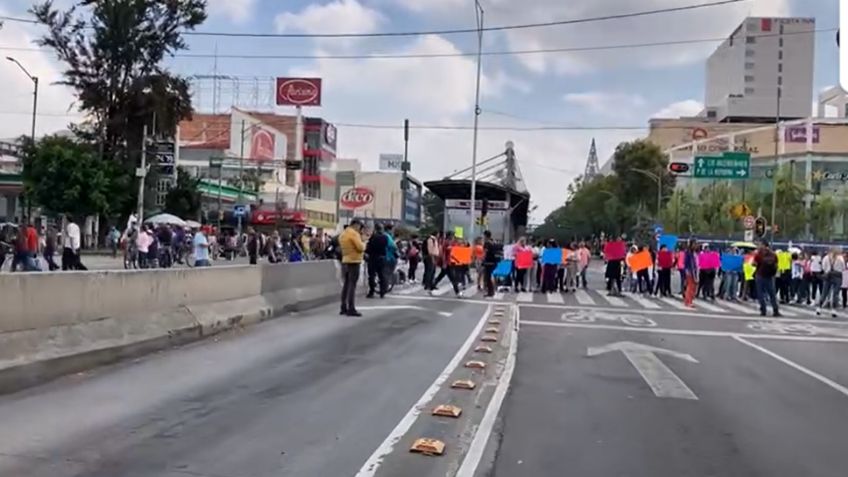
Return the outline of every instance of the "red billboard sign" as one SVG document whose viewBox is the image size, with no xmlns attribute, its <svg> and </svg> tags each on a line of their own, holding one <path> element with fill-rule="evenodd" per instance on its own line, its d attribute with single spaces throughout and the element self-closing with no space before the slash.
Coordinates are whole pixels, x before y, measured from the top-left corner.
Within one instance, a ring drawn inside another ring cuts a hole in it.
<svg viewBox="0 0 848 477">
<path fill-rule="evenodd" d="M 341 206 L 351 209 L 356 209 L 372 203 L 375 195 L 373 190 L 363 187 L 355 187 L 348 190 L 340 197 L 339 202 Z"/>
<path fill-rule="evenodd" d="M 269 161 L 274 159 L 275 145 L 275 136 L 270 132 L 263 129 L 257 129 L 253 134 L 251 142 L 250 158 L 255 161 Z"/>
<path fill-rule="evenodd" d="M 305 106 L 321 106 L 321 92 L 322 80 L 319 78 L 277 78 L 276 87 L 276 105 Z"/>
</svg>

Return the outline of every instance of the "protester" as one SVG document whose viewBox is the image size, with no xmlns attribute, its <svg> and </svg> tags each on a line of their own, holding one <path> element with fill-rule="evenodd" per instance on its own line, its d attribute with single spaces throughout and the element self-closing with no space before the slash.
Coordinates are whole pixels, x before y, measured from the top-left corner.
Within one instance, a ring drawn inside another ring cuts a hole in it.
<svg viewBox="0 0 848 477">
<path fill-rule="evenodd" d="M 15 243 L 15 254 L 13 260 L 12 270 L 16 271 L 17 265 L 21 266 L 22 271 L 39 271 L 40 269 L 36 261 L 38 250 L 38 235 L 35 228 L 29 220 L 25 219 L 21 223 Z"/>
<path fill-rule="evenodd" d="M 838 305 L 839 293 L 842 282 L 842 273 L 846 268 L 846 263 L 841 251 L 838 247 L 834 247 L 822 260 L 822 270 L 824 283 L 822 293 L 816 311 L 816 315 L 821 315 L 821 309 L 824 307 L 829 307 L 833 318 L 837 317 L 835 310 Z"/>
<path fill-rule="evenodd" d="M 413 235 L 406 254 L 408 265 L 408 281 L 413 284 L 416 283 L 416 273 L 421 257 L 421 245 L 417 235 Z"/>
<path fill-rule="evenodd" d="M 514 268 L 516 270 L 515 279 L 513 284 L 513 288 L 516 293 L 520 291 L 522 292 L 526 292 L 527 270 L 526 268 L 519 268 L 516 260 Z M 528 252 L 532 254 L 532 249 L 526 245 L 526 239 L 522 236 L 516 243 L 513 248 L 513 253 L 516 257 L 521 253 L 526 253 Z"/>
<path fill-rule="evenodd" d="M 394 283 L 395 277 L 395 271 L 397 266 L 397 262 L 400 256 L 399 249 L 394 237 L 392 224 L 388 224 L 384 227 L 384 231 L 387 241 L 387 245 L 385 261 L 385 269 L 383 272 L 385 275 L 387 283 L 387 290 L 389 281 Z"/>
<path fill-rule="evenodd" d="M 368 290 L 367 298 L 373 298 L 379 284 L 379 294 L 380 298 L 384 298 L 388 288 L 386 275 L 387 271 L 386 261 L 389 248 L 389 239 L 385 232 L 382 224 L 378 223 L 374 225 L 374 231 L 368 240 L 365 252 L 367 258 Z"/>
<path fill-rule="evenodd" d="M 697 248 L 697 244 L 693 239 L 689 244 L 688 249 L 685 254 L 684 259 L 685 288 L 684 301 L 685 307 L 694 308 L 694 304 L 693 302 L 696 294 L 697 288 L 698 267 L 696 254 Z"/>
<path fill-rule="evenodd" d="M 62 270 L 84 270 L 88 269 L 81 263 L 80 255 L 81 239 L 81 234 L 79 226 L 75 223 L 73 219 L 69 217 L 66 224 L 63 239 Z"/>
<path fill-rule="evenodd" d="M 685 244 L 679 244 L 676 256 L 676 264 L 680 280 L 680 294 L 682 297 L 685 293 L 686 287 L 686 276 L 685 263 L 686 255 L 688 251 Z"/>
<path fill-rule="evenodd" d="M 193 251 L 195 260 L 194 267 L 207 267 L 211 266 L 210 257 L 210 244 L 204 231 L 201 229 L 196 232 L 192 241 Z"/>
<path fill-rule="evenodd" d="M 563 252 L 568 254 L 565 260 L 565 282 L 564 291 L 566 292 L 570 291 L 575 292 L 578 286 L 578 276 L 579 260 L 577 247 L 574 243 L 570 243 Z"/>
<path fill-rule="evenodd" d="M 842 308 L 848 307 L 848 267 L 842 271 L 841 293 L 842 299 Z M 847 262 L 846 257 L 848 257 L 848 253 L 843 254 L 843 260 Z"/>
<path fill-rule="evenodd" d="M 817 296 L 821 295 L 823 284 L 823 279 L 822 258 L 815 250 L 811 252 L 810 261 L 810 297 L 813 302 L 817 301 Z"/>
<path fill-rule="evenodd" d="M 152 265 L 152 260 L 149 251 L 150 247 L 153 242 L 152 235 L 149 233 L 147 225 L 142 225 L 136 238 L 136 244 L 138 252 L 138 258 L 139 268 L 146 269 Z"/>
<path fill-rule="evenodd" d="M 433 290 L 436 268 L 439 262 L 441 256 L 440 241 L 441 232 L 429 235 L 426 240 L 422 252 L 424 256 L 424 273 L 423 282 L 424 290 L 427 291 Z"/>
<path fill-rule="evenodd" d="M 48 266 L 49 271 L 54 271 L 59 269 L 61 267 L 55 263 L 54 258 L 56 251 L 58 238 L 57 236 L 57 232 L 54 226 L 50 225 L 47 229 L 45 237 L 45 244 L 43 252 L 43 255 Z"/>
<path fill-rule="evenodd" d="M 661 245 L 657 257 L 658 279 L 657 293 L 663 297 L 670 297 L 672 293 L 671 290 L 671 270 L 673 266 L 674 258 L 673 254 L 666 245 Z"/>
<path fill-rule="evenodd" d="M 795 253 L 792 256 L 790 272 L 790 290 L 789 294 L 790 302 L 793 298 L 796 304 L 800 304 L 803 299 L 802 299 L 804 275 L 804 265 L 803 254 Z"/>
<path fill-rule="evenodd" d="M 699 262 L 699 272 L 701 276 L 700 288 L 702 296 L 705 300 L 715 301 L 715 280 L 717 272 L 714 264 L 709 264 L 709 266 L 702 266 Z M 702 249 L 702 253 L 709 252 L 709 246 L 705 244 Z"/>
<path fill-rule="evenodd" d="M 254 265 L 258 264 L 258 257 L 260 253 L 261 249 L 261 237 L 256 231 L 253 227 L 248 227 L 247 232 L 247 245 L 246 243 L 248 258 L 249 256 L 249 264 Z"/>
<path fill-rule="evenodd" d="M 773 315 L 776 317 L 782 316 L 779 312 L 775 286 L 775 277 L 778 272 L 778 260 L 776 255 L 769 247 L 768 242 L 762 241 L 755 257 L 756 273 L 755 281 L 761 316 L 766 316 L 766 300 L 768 299 L 771 303 L 773 311 Z"/>
<path fill-rule="evenodd" d="M 591 258 L 591 252 L 587 246 L 585 242 L 580 242 L 578 252 L 577 250 L 578 255 L 579 277 L 582 281 L 582 287 L 584 290 L 588 288 L 587 277 L 587 272 Z M 578 281 L 578 287 L 579 285 L 579 279 Z"/>
<path fill-rule="evenodd" d="M 552 293 L 557 291 L 557 284 L 559 264 L 548 264 L 542 263 L 542 293 Z M 544 256 L 545 250 L 558 248 L 557 242 L 553 239 L 549 239 L 545 247 L 541 252 L 540 257 Z"/>
<path fill-rule="evenodd" d="M 108 244 L 112 251 L 113 258 L 117 258 L 117 253 L 120 243 L 120 233 L 115 226 L 112 226 L 107 236 L 107 240 Z"/>
<path fill-rule="evenodd" d="M 790 300 L 791 280 L 792 256 L 791 252 L 783 250 L 780 250 L 775 253 L 778 259 L 778 274 L 776 278 L 776 283 L 781 304 L 788 304 Z"/>
<path fill-rule="evenodd" d="M 622 271 L 622 259 L 610 259 L 606 256 L 605 258 L 607 262 L 605 273 L 605 277 L 607 281 L 608 296 L 620 296 L 622 289 L 622 279 L 621 275 Z"/>
<path fill-rule="evenodd" d="M 724 273 L 721 292 L 722 298 L 728 301 L 738 301 L 739 284 L 739 274 L 737 270 L 725 270 Z M 739 249 L 733 247 L 728 255 L 735 256 L 739 256 Z"/>
<path fill-rule="evenodd" d="M 438 275 L 435 279 L 431 291 L 437 290 L 439 284 L 443 278 L 448 277 L 449 281 L 453 282 L 454 278 L 450 274 L 450 250 L 454 237 L 452 232 L 448 231 L 444 235 L 440 242 L 439 247 L 440 255 L 439 259 L 440 271 Z"/>
<path fill-rule="evenodd" d="M 359 278 L 361 265 L 366 248 L 360 233 L 361 229 L 361 222 L 354 219 L 339 237 L 339 243 L 342 253 L 342 271 L 343 285 L 341 297 L 341 303 L 340 314 L 354 317 L 363 316 L 356 310 L 355 303 L 356 289 Z"/>
<path fill-rule="evenodd" d="M 494 297 L 495 291 L 494 280 L 492 275 L 498 263 L 502 257 L 503 250 L 492 239 L 491 232 L 487 229 L 484 233 L 483 251 L 484 249 L 483 266 L 483 282 L 486 292 L 486 297 Z"/>
</svg>

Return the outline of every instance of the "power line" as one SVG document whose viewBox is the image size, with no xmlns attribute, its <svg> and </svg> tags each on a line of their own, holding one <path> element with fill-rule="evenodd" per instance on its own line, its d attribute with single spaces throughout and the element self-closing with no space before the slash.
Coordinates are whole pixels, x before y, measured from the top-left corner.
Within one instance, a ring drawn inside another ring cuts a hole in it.
<svg viewBox="0 0 848 477">
<path fill-rule="evenodd" d="M 242 37 L 257 38 L 353 38 L 396 37 L 467 34 L 480 32 L 517 30 L 586 23 L 655 15 L 669 13 L 694 10 L 744 2 L 751 0 L 717 0 L 717 1 L 673 7 L 626 13 L 544 22 L 486 27 L 481 29 L 471 28 L 436 30 L 384 32 L 356 33 L 352 32 L 342 33 L 258 33 L 238 32 L 186 31 L 181 34 L 188 36 Z M 37 24 L 39 21 L 16 17 L 0 16 L 0 19 L 11 21 Z"/>
<path fill-rule="evenodd" d="M 204 58 L 262 60 L 310 60 L 317 59 L 321 60 L 404 59 L 430 59 L 464 57 L 476 56 L 477 52 L 459 52 L 452 53 L 393 54 L 389 53 L 322 55 L 260 55 L 238 54 L 190 53 L 175 54 L 174 58 L 187 58 L 200 59 Z M 626 43 L 607 45 L 599 45 L 517 50 L 485 51 L 480 54 L 484 56 L 504 56 L 579 52 L 644 48 L 718 42 L 725 41 L 728 37 L 713 37 L 707 38 L 673 40 L 639 43 Z M 748 36 L 760 38 L 809 34 L 830 33 L 837 31 L 836 27 L 796 32 L 772 33 L 753 35 Z M 53 50 L 44 48 L 35 48 L 0 46 L 0 50 L 15 51 L 32 51 L 49 52 Z"/>
</svg>

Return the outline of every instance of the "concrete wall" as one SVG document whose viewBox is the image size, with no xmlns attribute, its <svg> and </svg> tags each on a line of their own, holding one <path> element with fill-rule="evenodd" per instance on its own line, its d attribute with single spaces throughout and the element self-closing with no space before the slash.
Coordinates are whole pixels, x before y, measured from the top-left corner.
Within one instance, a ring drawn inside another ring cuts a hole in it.
<svg viewBox="0 0 848 477">
<path fill-rule="evenodd" d="M 336 261 L 316 261 L 299 263 L 256 266 L 223 266 L 206 268 L 133 271 L 102 271 L 47 273 L 17 273 L 0 275 L 0 392 L 13 391 L 64 374 L 215 334 L 228 329 L 262 321 L 284 313 L 336 301 L 340 291 Z"/>
</svg>

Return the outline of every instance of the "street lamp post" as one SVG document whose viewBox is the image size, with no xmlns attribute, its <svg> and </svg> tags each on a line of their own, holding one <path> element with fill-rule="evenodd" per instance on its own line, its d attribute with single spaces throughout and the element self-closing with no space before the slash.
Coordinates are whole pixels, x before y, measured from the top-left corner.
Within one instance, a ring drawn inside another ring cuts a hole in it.
<svg viewBox="0 0 848 477">
<path fill-rule="evenodd" d="M 31 135 L 30 135 L 33 146 L 35 145 L 36 123 L 39 80 L 38 77 L 32 75 L 28 71 L 19 61 L 12 57 L 6 57 L 7 60 L 17 65 L 29 78 L 33 83 L 33 105 L 32 110 Z M 28 201 L 24 195 L 24 204 L 22 204 L 22 210 Z"/>
<path fill-rule="evenodd" d="M 471 192 L 470 209 L 470 216 L 469 241 L 475 240 L 475 217 L 476 195 L 476 177 L 477 155 L 478 129 L 479 116 L 481 113 L 480 104 L 480 94 L 482 50 L 482 42 L 484 19 L 484 11 L 478 0 L 475 0 L 475 14 L 477 23 L 478 31 L 477 71 L 476 80 L 475 105 L 472 150 Z"/>
<path fill-rule="evenodd" d="M 661 214 L 662 202 L 662 176 L 649 171 L 644 170 L 636 168 L 631 168 L 628 170 L 639 173 L 657 181 L 657 220 L 659 220 Z"/>
</svg>

